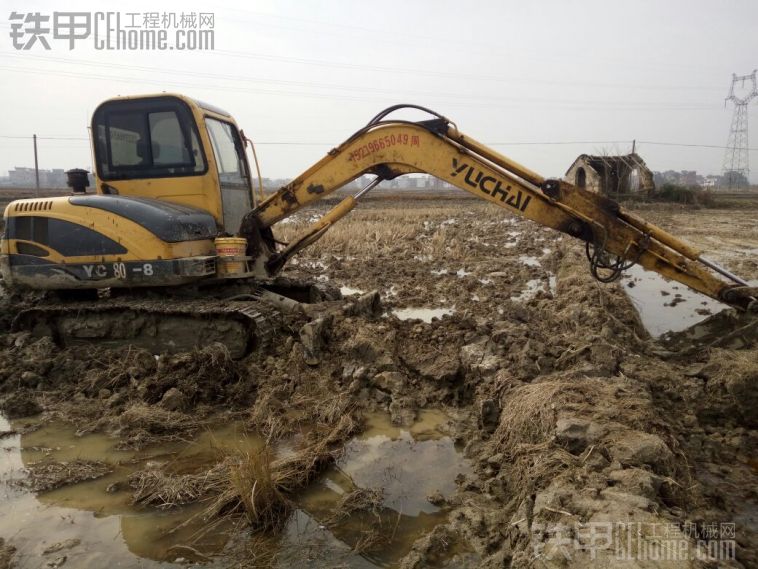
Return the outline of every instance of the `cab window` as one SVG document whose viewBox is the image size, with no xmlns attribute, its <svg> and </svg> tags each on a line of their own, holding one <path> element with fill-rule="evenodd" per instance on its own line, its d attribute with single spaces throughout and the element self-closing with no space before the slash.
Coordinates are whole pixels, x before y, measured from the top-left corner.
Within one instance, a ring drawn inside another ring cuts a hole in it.
<svg viewBox="0 0 758 569">
<path fill-rule="evenodd" d="M 181 176 L 201 174 L 207 170 L 196 127 L 191 112 L 180 101 L 164 100 L 144 100 L 132 101 L 126 100 L 106 103 L 96 111 L 93 121 L 96 136 L 95 145 L 98 173 L 103 180 L 116 180 Z"/>
<path fill-rule="evenodd" d="M 213 149 L 221 185 L 248 187 L 248 178 L 245 166 L 243 149 L 235 128 L 231 124 L 214 119 L 206 118 L 206 124 Z"/>
</svg>

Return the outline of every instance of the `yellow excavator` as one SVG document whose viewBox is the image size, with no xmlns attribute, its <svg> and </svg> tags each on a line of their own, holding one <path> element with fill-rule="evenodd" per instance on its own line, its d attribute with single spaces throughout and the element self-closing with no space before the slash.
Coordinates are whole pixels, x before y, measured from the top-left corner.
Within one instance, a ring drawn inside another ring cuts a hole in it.
<svg viewBox="0 0 758 569">
<path fill-rule="evenodd" d="M 69 171 L 70 196 L 16 200 L 4 212 L 5 228 L 0 249 L 0 267 L 6 288 L 57 291 L 57 299 L 39 302 L 17 314 L 13 327 L 51 335 L 65 345 L 94 341 L 117 344 L 130 341 L 158 352 L 214 341 L 224 341 L 237 358 L 263 345 L 270 331 L 270 319 L 288 300 L 319 300 L 318 290 L 277 277 L 289 258 L 316 240 L 357 205 L 360 198 L 384 180 L 411 173 L 428 173 L 517 215 L 584 241 L 590 268 L 596 279 L 609 283 L 635 263 L 744 312 L 756 308 L 756 292 L 745 281 L 702 256 L 699 251 L 605 197 L 558 180 L 547 179 L 463 134 L 451 120 L 420 106 L 399 105 L 388 108 L 293 181 L 259 203 L 245 149 L 248 141 L 230 114 L 213 106 L 178 94 L 161 94 L 108 99 L 95 110 L 91 123 L 95 192 L 89 192 L 87 171 Z M 322 199 L 367 173 L 375 178 L 354 196 L 346 197 L 294 241 L 281 245 L 272 234 L 276 224 L 310 203 Z M 429 119 L 413 122 L 389 117 L 403 108 L 428 113 Z"/>
</svg>

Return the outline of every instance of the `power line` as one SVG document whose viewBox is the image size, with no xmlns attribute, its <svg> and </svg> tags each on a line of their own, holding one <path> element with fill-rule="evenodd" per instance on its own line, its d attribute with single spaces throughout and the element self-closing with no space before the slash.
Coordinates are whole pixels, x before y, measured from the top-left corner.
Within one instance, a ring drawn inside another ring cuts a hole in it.
<svg viewBox="0 0 758 569">
<path fill-rule="evenodd" d="M 72 137 L 50 136 L 37 136 L 37 140 L 54 140 L 89 141 L 89 138 L 83 137 Z M 34 137 L 30 135 L 26 136 L 0 135 L 0 138 L 9 139 L 31 139 Z"/>
<path fill-rule="evenodd" d="M 631 144 L 633 140 L 581 140 L 579 141 L 495 141 L 482 143 L 491 146 L 539 146 L 562 145 L 618 144 Z M 645 144 L 661 146 L 718 149 L 729 149 L 729 146 L 717 145 L 684 143 L 638 140 L 636 144 Z M 255 145 L 310 146 L 336 146 L 340 142 L 300 141 L 256 141 Z M 88 137 L 61 136 L 38 136 L 37 140 L 84 141 L 90 142 Z M 32 135 L 0 135 L 1 139 L 17 139 L 32 140 Z M 752 152 L 757 152 L 758 148 L 747 148 Z"/>
<path fill-rule="evenodd" d="M 434 91 L 415 91 L 418 95 L 438 99 L 445 105 L 452 106 L 464 104 L 469 108 L 525 108 L 523 103 L 538 103 L 527 107 L 550 108 L 572 110 L 610 111 L 615 110 L 633 111 L 674 110 L 717 110 L 716 106 L 671 104 L 667 103 L 641 103 L 634 101 L 597 101 L 537 98 L 531 96 L 519 97 L 455 94 L 447 92 L 441 93 Z M 357 92 L 372 92 L 380 96 L 371 99 L 386 102 L 389 95 L 396 99 L 398 95 L 396 91 L 358 87 L 280 80 L 275 80 L 180 71 L 173 72 L 154 67 L 109 64 L 86 61 L 83 65 L 92 65 L 115 69 L 123 68 L 164 74 L 159 80 L 141 77 L 129 77 L 55 69 L 0 66 L 1 70 L 38 75 L 43 74 L 120 82 L 153 84 L 163 87 L 167 85 L 197 88 L 197 82 L 166 81 L 165 76 L 173 74 L 244 82 L 281 84 L 285 86 L 312 87 L 319 89 L 333 89 Z M 337 94 L 309 91 L 297 91 L 265 88 L 257 86 L 253 88 L 229 85 L 214 85 L 210 87 L 204 85 L 200 88 L 216 91 L 223 91 L 291 96 L 324 99 L 340 99 L 358 101 L 367 101 L 366 95 Z M 36 56 L 29 56 L 44 60 L 48 59 L 77 64 L 76 61 L 63 58 L 40 58 Z M 516 103 L 521 105 L 505 104 L 499 102 Z"/>
<path fill-rule="evenodd" d="M 647 141 L 641 140 L 637 140 L 637 144 L 645 144 L 665 146 L 687 147 L 704 148 L 723 149 L 727 149 L 731 148 L 730 146 L 716 145 L 696 144 L 684 143 L 662 142 Z M 758 148 L 747 148 L 747 150 L 752 151 L 758 151 Z"/>
<path fill-rule="evenodd" d="M 403 38 L 408 41 L 407 32 L 390 28 L 374 28 L 354 25 L 353 21 L 349 24 L 341 24 L 331 21 L 310 19 L 248 10 L 241 8 L 225 8 L 231 11 L 269 18 L 299 22 L 315 25 L 321 34 L 325 27 L 339 28 L 343 29 L 342 34 L 365 36 L 365 32 L 383 37 L 389 34 Z M 620 65 L 628 69 L 633 67 L 640 69 L 663 69 L 680 68 L 696 70 L 702 72 L 704 67 L 700 65 L 673 63 L 658 61 L 652 65 L 641 65 L 639 60 L 621 59 L 605 57 L 598 54 L 593 54 L 593 60 Z M 539 55 L 535 57 L 527 55 L 526 58 L 558 61 L 576 61 L 579 56 L 584 58 L 585 54 L 572 53 L 558 50 L 550 56 Z M 479 53 L 497 53 L 503 49 L 503 45 L 466 38 L 466 47 L 479 46 Z M 410 41 L 416 45 L 433 46 L 438 50 L 439 36 L 421 34 L 415 28 Z M 691 90 L 694 88 L 681 85 L 673 86 L 649 85 L 633 85 L 633 87 L 655 89 Z M 312 30 L 298 28 L 290 28 L 279 25 L 279 27 L 300 32 Z M 522 52 L 536 54 L 535 50 L 529 50 L 527 46 L 520 46 Z M 702 86 L 694 89 L 715 90 L 715 88 Z M 240 20 L 250 22 L 255 21 L 242 18 L 234 18 L 235 22 Z M 707 68 L 714 71 L 721 69 L 714 66 Z"/>
<path fill-rule="evenodd" d="M 328 67 L 338 69 L 364 69 L 370 71 L 397 74 L 410 74 L 415 76 L 446 77 L 455 79 L 480 80 L 502 82 L 513 82 L 513 78 L 506 78 L 489 75 L 465 74 L 458 72 L 443 72 L 422 68 L 402 68 L 352 63 L 238 51 L 213 49 L 201 52 L 206 54 L 257 59 L 312 66 Z M 630 84 L 609 84 L 586 82 L 565 82 L 547 79 L 539 79 L 531 78 L 531 82 L 548 84 L 610 87 L 655 90 L 716 90 L 711 86 L 652 85 L 640 83 Z M 324 26 L 340 27 L 350 30 L 359 30 L 384 36 L 388 33 L 402 34 L 391 30 L 340 24 L 278 15 L 241 9 L 230 9 L 233 11 L 266 17 L 310 23 L 318 26 L 322 34 Z M 593 54 L 593 60 L 621 65 L 625 68 L 652 69 L 668 69 L 676 67 L 703 72 L 703 65 L 671 64 L 658 62 L 654 65 L 640 65 L 639 61 L 626 60 L 622 61 Z M 483 53 L 497 53 L 503 46 L 468 40 L 467 45 L 480 45 Z M 439 37 L 420 35 L 416 29 L 413 35 L 417 44 L 427 45 L 431 42 L 438 42 Z M 558 53 L 558 57 L 538 55 L 535 59 L 545 59 L 555 61 L 575 60 L 578 55 Z M 92 32 L 91 37 L 104 40 L 103 35 Z M 0 28 L 10 29 L 10 23 L 0 23 Z M 301 32 L 304 30 L 279 25 L 283 28 Z M 720 68 L 708 67 L 714 71 Z M 240 18 L 233 18 L 236 23 Z"/>
</svg>

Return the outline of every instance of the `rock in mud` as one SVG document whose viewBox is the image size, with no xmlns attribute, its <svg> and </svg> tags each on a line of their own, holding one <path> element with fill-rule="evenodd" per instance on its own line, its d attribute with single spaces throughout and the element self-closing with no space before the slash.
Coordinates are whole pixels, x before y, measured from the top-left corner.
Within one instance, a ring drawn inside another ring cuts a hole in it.
<svg viewBox="0 0 758 569">
<path fill-rule="evenodd" d="M 460 353 L 461 362 L 468 370 L 475 370 L 485 374 L 489 374 L 498 370 L 501 365 L 501 359 L 493 353 L 494 344 L 486 337 L 475 342 L 462 347 Z"/>
<path fill-rule="evenodd" d="M 165 392 L 159 404 L 160 406 L 169 411 L 180 411 L 185 409 L 188 402 L 186 396 L 178 389 L 173 387 Z"/>
<path fill-rule="evenodd" d="M 407 377 L 403 374 L 399 372 L 386 371 L 375 375 L 372 382 L 375 387 L 389 393 L 400 393 L 404 386 L 410 383 Z"/>
<path fill-rule="evenodd" d="M 638 468 L 628 468 L 630 469 L 617 470 L 610 473 L 608 477 L 609 481 L 616 490 L 640 495 L 650 500 L 654 500 L 658 494 L 659 489 L 661 485 L 661 478 L 655 475 L 646 470 Z"/>
<path fill-rule="evenodd" d="M 439 384 L 450 383 L 454 382 L 461 374 L 461 363 L 458 358 L 449 354 L 430 348 L 422 348 L 415 351 L 407 350 L 402 354 L 401 358 L 406 365 L 412 370 L 417 373 L 423 378 L 433 381 Z"/>
<path fill-rule="evenodd" d="M 617 442 L 611 446 L 610 451 L 614 459 L 625 466 L 651 466 L 656 472 L 667 475 L 674 461 L 673 453 L 662 439 L 654 434 L 637 431 L 625 431 L 619 435 Z"/>
<path fill-rule="evenodd" d="M 557 442 L 563 446 L 573 454 L 579 454 L 585 450 L 588 446 L 597 442 L 603 435 L 605 431 L 601 426 L 591 421 L 575 417 L 561 417 L 556 422 L 555 435 Z"/>
</svg>

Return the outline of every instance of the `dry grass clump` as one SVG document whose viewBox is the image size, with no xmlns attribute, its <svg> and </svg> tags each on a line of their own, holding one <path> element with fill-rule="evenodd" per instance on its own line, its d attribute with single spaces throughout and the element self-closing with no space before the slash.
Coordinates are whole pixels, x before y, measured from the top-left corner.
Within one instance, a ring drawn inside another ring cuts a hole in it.
<svg viewBox="0 0 758 569">
<path fill-rule="evenodd" d="M 357 423 L 352 414 L 345 414 L 332 426 L 318 425 L 307 434 L 302 445 L 292 453 L 281 458 L 273 458 L 271 447 L 267 445 L 260 451 L 253 453 L 238 453 L 227 457 L 221 464 L 205 475 L 205 488 L 213 488 L 216 496 L 201 515 L 208 518 L 244 515 L 251 527 L 263 531 L 281 529 L 291 508 L 290 494 L 307 485 L 325 466 L 333 461 L 340 452 L 340 446 L 356 429 Z"/>
<path fill-rule="evenodd" d="M 104 462 L 77 459 L 69 462 L 58 462 L 46 461 L 34 463 L 28 466 L 29 474 L 28 478 L 22 481 L 22 485 L 35 492 L 49 491 L 60 487 L 85 481 L 97 479 L 111 472 L 111 468 Z"/>
<path fill-rule="evenodd" d="M 506 394 L 502 403 L 500 422 L 493 437 L 496 451 L 511 454 L 522 445 L 539 444 L 549 439 L 555 427 L 557 412 L 561 407 L 577 400 L 586 398 L 588 390 L 585 381 L 552 380 L 523 385 Z"/>
<path fill-rule="evenodd" d="M 325 523 L 329 525 L 337 523 L 342 520 L 357 512 L 364 512 L 369 513 L 380 519 L 384 495 L 384 490 L 381 488 L 356 488 L 356 489 L 344 495 L 340 500 L 335 509 Z"/>
<path fill-rule="evenodd" d="M 133 496 L 133 503 L 137 503 L 154 506 L 160 509 L 167 509 L 198 501 L 208 490 L 208 479 L 204 476 L 199 476 L 191 474 L 177 475 L 171 475 L 158 470 L 147 470 L 133 473 L 128 479 L 129 484 L 134 491 Z"/>
<path fill-rule="evenodd" d="M 196 429 L 200 425 L 199 421 L 191 416 L 181 413 L 167 410 L 157 406 L 153 406 L 139 402 L 128 407 L 119 417 L 119 426 L 126 431 L 142 430 L 152 435 L 161 435 L 183 433 Z"/>
<path fill-rule="evenodd" d="M 578 458 L 556 445 L 552 440 L 558 412 L 578 403 L 586 402 L 599 387 L 593 387 L 595 380 L 578 380 L 572 381 L 557 379 L 523 385 L 506 394 L 502 403 L 500 422 L 492 438 L 493 452 L 504 453 L 503 468 L 507 471 L 512 487 L 519 490 L 519 500 L 533 489 L 546 483 L 559 472 L 576 463 Z"/>
<path fill-rule="evenodd" d="M 337 458 L 341 452 L 341 445 L 356 431 L 358 424 L 352 414 L 345 414 L 333 425 L 321 424 L 317 425 L 306 435 L 305 440 L 301 446 L 296 452 L 276 460 L 272 464 L 278 487 L 284 491 L 290 493 L 305 486 L 320 472 L 322 468 Z"/>
<path fill-rule="evenodd" d="M 387 545 L 388 541 L 390 541 L 390 537 L 384 530 L 379 527 L 374 527 L 361 531 L 360 536 L 353 545 L 353 551 L 359 554 L 375 551 Z"/>
<path fill-rule="evenodd" d="M 290 508 L 290 502 L 281 490 L 279 477 L 272 467 L 272 457 L 270 449 L 267 447 L 258 453 L 244 453 L 239 460 L 230 463 L 227 473 L 229 485 L 225 493 L 220 496 L 218 503 L 223 503 L 225 508 L 232 504 L 235 510 L 240 506 L 251 526 L 264 530 L 281 528 L 284 523 Z"/>
<path fill-rule="evenodd" d="M 343 392 L 333 392 L 325 393 L 323 387 L 314 384 L 311 388 L 307 384 L 293 394 L 281 393 L 276 390 L 266 391 L 258 396 L 250 414 L 250 425 L 268 441 L 273 442 L 303 430 L 309 431 L 312 425 L 335 425 L 342 416 L 351 414 L 353 404 L 349 395 Z"/>
<path fill-rule="evenodd" d="M 709 362 L 714 366 L 714 379 L 728 383 L 735 378 L 758 377 L 758 358 L 756 358 L 757 350 L 736 350 L 712 349 Z M 754 378 L 753 383 L 757 382 Z"/>
<path fill-rule="evenodd" d="M 153 355 L 146 350 L 129 346 L 122 349 L 111 350 L 95 347 L 91 347 L 88 354 L 89 359 L 95 366 L 86 372 L 79 384 L 82 389 L 89 394 L 96 395 L 100 389 L 106 388 L 112 390 L 129 385 L 131 380 L 142 378 L 154 372 L 157 365 Z"/>
<path fill-rule="evenodd" d="M 120 449 L 139 449 L 154 443 L 184 440 L 188 436 L 195 432 L 203 423 L 196 417 L 165 409 L 161 407 L 138 402 L 127 407 L 124 412 L 112 420 L 119 431 L 120 441 L 116 447 Z"/>
<path fill-rule="evenodd" d="M 292 420 L 285 420 L 284 414 L 287 410 L 282 400 L 287 399 L 287 395 L 283 393 L 278 393 L 278 389 L 272 389 L 258 394 L 250 413 L 250 426 L 254 428 L 266 441 L 271 442 L 276 441 L 292 433 Z"/>
</svg>

